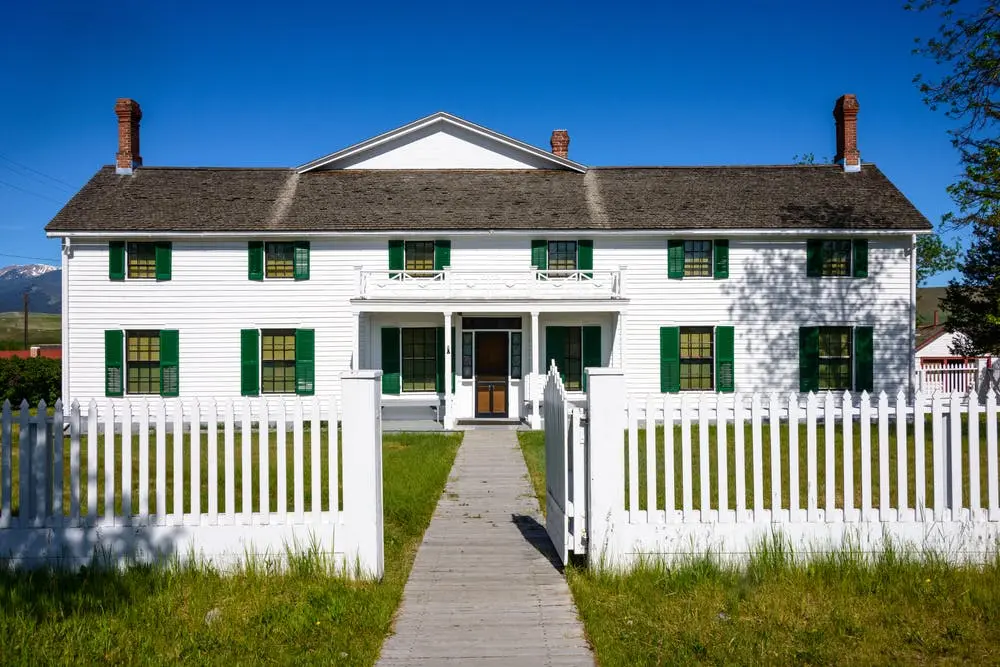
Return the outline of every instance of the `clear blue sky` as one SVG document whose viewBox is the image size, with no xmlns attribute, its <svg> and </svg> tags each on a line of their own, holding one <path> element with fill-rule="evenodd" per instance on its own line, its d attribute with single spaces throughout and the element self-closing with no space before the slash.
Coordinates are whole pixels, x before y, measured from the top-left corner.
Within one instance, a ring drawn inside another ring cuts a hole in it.
<svg viewBox="0 0 1000 667">
<path fill-rule="evenodd" d="M 911 78 L 918 72 L 933 73 L 932 63 L 911 53 L 916 36 L 931 36 L 938 24 L 937 16 L 903 11 L 902 0 L 711 2 L 422 3 L 252 2 L 111 2 L 8 2 L 0 18 L 0 266 L 27 262 L 16 255 L 58 262 L 58 242 L 44 238 L 43 226 L 101 165 L 113 163 L 116 146 L 115 98 L 134 97 L 143 107 L 141 152 L 146 165 L 294 166 L 441 109 L 544 148 L 554 127 L 570 130 L 570 157 L 590 165 L 788 164 L 797 153 L 830 159 L 834 152 L 833 102 L 843 92 L 859 95 L 859 145 L 863 161 L 875 162 L 934 224 L 952 205 L 944 189 L 959 174 L 957 155 L 946 136 L 949 121 L 923 104 Z"/>
</svg>

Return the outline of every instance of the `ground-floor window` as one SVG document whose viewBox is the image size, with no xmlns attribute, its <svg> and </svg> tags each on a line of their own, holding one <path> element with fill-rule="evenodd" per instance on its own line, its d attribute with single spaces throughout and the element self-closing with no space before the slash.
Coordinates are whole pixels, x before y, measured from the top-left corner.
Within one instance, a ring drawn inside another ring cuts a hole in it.
<svg viewBox="0 0 1000 667">
<path fill-rule="evenodd" d="M 810 326 L 799 328 L 799 347 L 800 391 L 874 391 L 874 345 L 873 326 Z"/>
<path fill-rule="evenodd" d="M 435 328 L 402 328 L 401 333 L 402 363 L 402 392 L 436 391 L 437 349 L 437 332 Z"/>
<path fill-rule="evenodd" d="M 850 327 L 819 327 L 819 390 L 848 390 L 852 388 L 852 359 L 853 355 L 852 332 Z"/>
<path fill-rule="evenodd" d="M 295 330 L 261 330 L 261 393 L 295 393 L 295 377 L 296 357 Z"/>
<path fill-rule="evenodd" d="M 680 390 L 713 390 L 714 347 L 712 327 L 681 327 L 680 332 Z"/>
<path fill-rule="evenodd" d="M 160 331 L 128 331 L 126 337 L 126 394 L 160 394 Z"/>
<path fill-rule="evenodd" d="M 598 367 L 602 365 L 601 326 L 547 326 L 545 336 L 546 353 L 545 372 L 554 361 L 559 371 L 566 390 L 571 391 L 586 390 L 586 380 L 584 369 L 590 367 Z"/>
</svg>

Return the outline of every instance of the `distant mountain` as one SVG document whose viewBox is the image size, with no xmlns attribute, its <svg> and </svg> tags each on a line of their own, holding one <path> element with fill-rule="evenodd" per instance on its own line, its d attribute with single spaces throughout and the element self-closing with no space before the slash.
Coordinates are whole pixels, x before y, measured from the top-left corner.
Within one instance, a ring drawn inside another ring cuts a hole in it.
<svg viewBox="0 0 1000 667">
<path fill-rule="evenodd" d="M 29 291 L 29 312 L 61 314 L 61 268 L 42 264 L 31 264 L 29 265 L 14 265 L 0 268 L 0 313 L 13 311 L 20 312 L 23 308 L 23 293 Z"/>
</svg>

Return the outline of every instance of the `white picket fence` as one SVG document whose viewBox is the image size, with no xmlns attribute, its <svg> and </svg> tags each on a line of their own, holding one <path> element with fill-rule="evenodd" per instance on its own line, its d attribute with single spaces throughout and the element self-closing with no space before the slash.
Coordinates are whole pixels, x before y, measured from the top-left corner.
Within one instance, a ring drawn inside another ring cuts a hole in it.
<svg viewBox="0 0 1000 667">
<path fill-rule="evenodd" d="M 917 389 L 927 394 L 938 392 L 950 393 L 957 392 L 964 394 L 977 389 L 979 385 L 979 368 L 976 363 L 956 366 L 947 366 L 943 364 L 925 364 L 916 369 L 917 379 L 916 385 Z"/>
<path fill-rule="evenodd" d="M 350 576 L 381 578 L 383 571 L 383 546 L 380 371 L 358 371 L 342 377 L 343 404 L 316 397 L 295 402 L 290 411 L 284 400 L 249 399 L 232 401 L 161 399 L 79 404 L 74 401 L 67 411 L 59 400 L 50 418 L 43 401 L 32 417 L 25 401 L 16 419 L 8 402 L 0 415 L 0 563 L 29 566 L 45 564 L 75 567 L 97 560 L 113 563 L 195 559 L 224 569 L 247 559 L 281 564 L 290 552 L 313 552 Z M 15 474 L 18 484 L 16 508 L 13 501 Z"/>
<path fill-rule="evenodd" d="M 589 369 L 587 415 L 582 435 L 586 484 L 583 494 L 555 502 L 570 507 L 586 502 L 586 550 L 593 563 L 614 567 L 627 566 L 643 554 L 668 558 L 710 552 L 732 559 L 743 559 L 755 545 L 777 530 L 799 555 L 848 547 L 866 552 L 879 551 L 887 541 L 957 560 L 987 557 L 1000 547 L 1000 475 L 998 471 L 998 398 L 991 392 L 983 403 L 974 395 L 917 394 L 911 403 L 902 393 L 894 398 L 827 394 L 685 396 L 672 394 L 629 399 L 620 369 Z M 546 431 L 546 454 L 559 446 L 560 438 Z M 548 384 L 556 386 L 559 375 L 549 372 Z"/>
</svg>

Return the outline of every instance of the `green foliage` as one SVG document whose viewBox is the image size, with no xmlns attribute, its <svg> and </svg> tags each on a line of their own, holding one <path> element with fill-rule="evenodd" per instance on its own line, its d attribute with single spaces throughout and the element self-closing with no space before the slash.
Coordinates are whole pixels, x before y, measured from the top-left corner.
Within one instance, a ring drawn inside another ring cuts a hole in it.
<svg viewBox="0 0 1000 667">
<path fill-rule="evenodd" d="M 0 404 L 5 400 L 10 400 L 11 404 L 16 407 L 26 398 L 33 406 L 43 398 L 50 407 L 61 395 L 61 361 L 40 357 L 23 359 L 15 358 L 0 359 Z"/>
<path fill-rule="evenodd" d="M 985 353 L 1000 354 L 1000 226 L 976 225 L 973 230 L 973 242 L 961 266 L 962 282 L 952 280 L 940 305 L 950 313 L 946 326 L 949 331 L 963 333 L 964 339 L 957 340 L 952 353 L 973 356 Z"/>
<path fill-rule="evenodd" d="M 921 235 L 917 237 L 916 249 L 917 253 L 916 281 L 918 286 L 922 286 L 931 277 L 939 273 L 952 270 L 957 268 L 961 249 L 957 241 L 952 245 L 946 244 L 937 233 L 928 235 Z"/>
<path fill-rule="evenodd" d="M 940 9 L 942 24 L 936 36 L 926 40 L 917 40 L 917 52 L 949 70 L 937 81 L 928 81 L 918 75 L 915 79 L 926 103 L 933 109 L 943 108 L 947 116 L 959 123 L 950 132 L 953 144 L 960 152 L 963 177 L 947 188 L 959 209 L 959 215 L 947 214 L 944 219 L 958 225 L 983 225 L 1000 226 L 1000 140 L 996 134 L 1000 117 L 1000 1 L 961 2 L 957 0 L 923 0 L 906 4 L 907 9 L 925 10 Z"/>
</svg>

